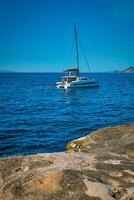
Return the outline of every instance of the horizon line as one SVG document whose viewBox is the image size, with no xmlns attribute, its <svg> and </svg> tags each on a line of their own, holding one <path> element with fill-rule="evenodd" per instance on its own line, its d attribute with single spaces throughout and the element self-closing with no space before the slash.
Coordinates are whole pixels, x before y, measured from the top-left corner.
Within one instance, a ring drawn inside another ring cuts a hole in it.
<svg viewBox="0 0 134 200">
<path fill-rule="evenodd" d="M 21 72 L 17 71 L 0 71 L 0 73 L 63 73 L 63 71 L 59 72 L 53 71 L 54 72 L 50 71 L 19 71 Z M 116 72 L 114 70 L 112 71 L 102 71 L 90 72 L 84 71 L 86 72 L 79 72 L 82 73 L 111 73 Z"/>
</svg>

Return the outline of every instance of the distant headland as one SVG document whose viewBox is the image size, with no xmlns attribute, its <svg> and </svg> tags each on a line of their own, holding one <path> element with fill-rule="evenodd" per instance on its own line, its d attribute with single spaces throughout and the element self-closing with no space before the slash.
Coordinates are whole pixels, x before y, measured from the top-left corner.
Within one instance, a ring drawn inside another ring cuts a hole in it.
<svg viewBox="0 0 134 200">
<path fill-rule="evenodd" d="M 128 67 L 122 70 L 115 70 L 114 73 L 134 73 L 134 67 L 133 66 L 129 66 L 131 67 Z"/>
<path fill-rule="evenodd" d="M 18 73 L 20 72 L 12 71 L 4 70 L 0 70 L 0 73 Z"/>
</svg>

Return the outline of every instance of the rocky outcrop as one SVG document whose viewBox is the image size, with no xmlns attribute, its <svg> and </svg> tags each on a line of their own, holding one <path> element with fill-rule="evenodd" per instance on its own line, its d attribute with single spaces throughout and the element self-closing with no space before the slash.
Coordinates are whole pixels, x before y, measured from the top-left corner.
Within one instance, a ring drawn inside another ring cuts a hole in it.
<svg viewBox="0 0 134 200">
<path fill-rule="evenodd" d="M 131 66 L 123 70 L 123 72 L 130 73 L 134 73 L 134 67 Z"/>
<path fill-rule="evenodd" d="M 116 73 L 134 73 L 134 67 L 132 66 L 126 68 L 125 69 L 114 71 Z"/>
<path fill-rule="evenodd" d="M 0 159 L 0 200 L 101 200 L 113 200 L 117 199 L 124 200 L 134 200 L 134 125 L 125 125 L 123 126 L 110 127 L 92 133 L 89 135 L 71 142 L 67 146 L 67 152 L 47 154 L 42 154 L 31 156 L 27 156 L 13 157 Z"/>
</svg>

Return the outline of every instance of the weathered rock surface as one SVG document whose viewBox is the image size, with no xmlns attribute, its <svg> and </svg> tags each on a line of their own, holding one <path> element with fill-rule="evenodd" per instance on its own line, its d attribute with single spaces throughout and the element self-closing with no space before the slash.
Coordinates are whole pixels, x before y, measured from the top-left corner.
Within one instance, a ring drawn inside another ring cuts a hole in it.
<svg viewBox="0 0 134 200">
<path fill-rule="evenodd" d="M 89 135 L 71 142 L 67 146 L 67 152 L 47 154 L 42 154 L 31 156 L 27 156 L 13 157 L 0 159 L 0 200 L 101 200 L 113 200 L 117 199 L 124 200 L 134 200 L 134 125 L 125 125 L 121 126 L 111 127 L 94 132 Z"/>
</svg>

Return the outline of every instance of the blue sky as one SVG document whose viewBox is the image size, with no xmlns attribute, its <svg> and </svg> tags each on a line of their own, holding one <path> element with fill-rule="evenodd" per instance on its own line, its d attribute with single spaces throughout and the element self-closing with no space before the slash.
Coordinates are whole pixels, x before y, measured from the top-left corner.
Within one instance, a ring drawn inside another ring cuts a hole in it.
<svg viewBox="0 0 134 200">
<path fill-rule="evenodd" d="M 126 67 L 134 64 L 134 0 L 0 0 L 0 70 L 16 71 L 21 72 L 59 72 L 66 68 L 76 66 L 74 43 L 73 22 L 77 22 L 78 35 L 84 47 L 91 68 L 93 72 L 110 71 Z M 81 71 L 87 71 L 87 67 L 80 51 L 80 65 Z"/>
</svg>

